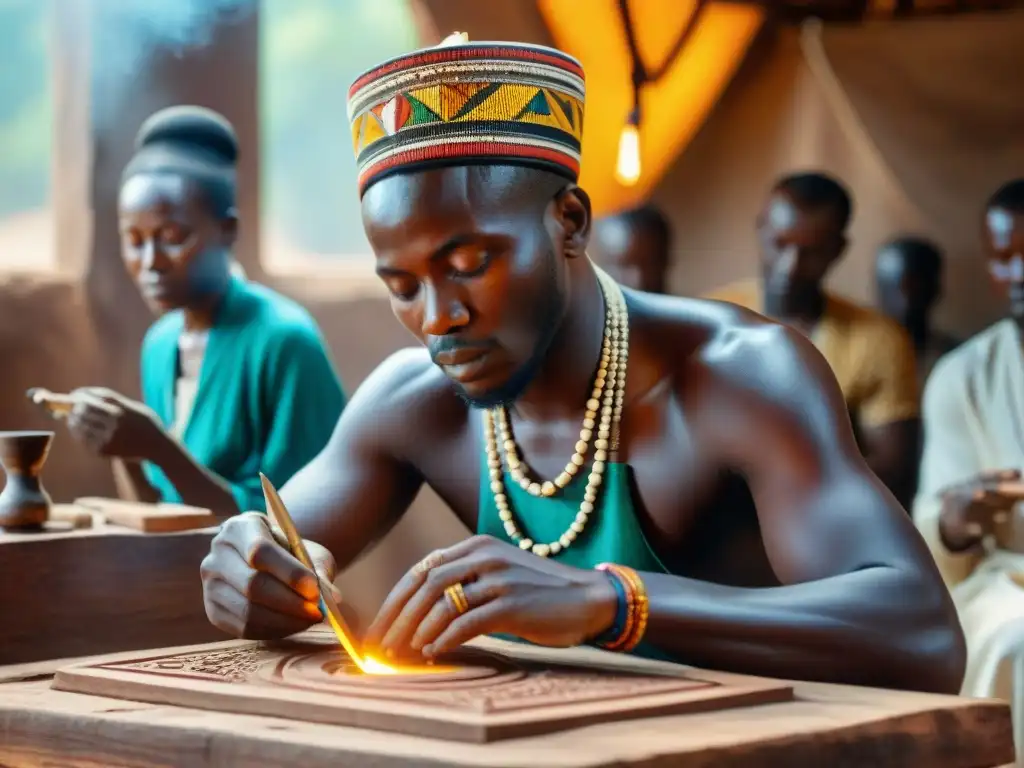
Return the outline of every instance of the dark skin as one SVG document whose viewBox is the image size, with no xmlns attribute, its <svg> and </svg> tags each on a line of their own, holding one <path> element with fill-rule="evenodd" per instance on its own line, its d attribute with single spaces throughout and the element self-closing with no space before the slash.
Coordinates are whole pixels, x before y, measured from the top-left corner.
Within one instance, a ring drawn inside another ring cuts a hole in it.
<svg viewBox="0 0 1024 768">
<path fill-rule="evenodd" d="M 857 449 L 838 388 L 822 356 L 799 333 L 746 311 L 713 303 L 628 292 L 630 351 L 620 457 L 635 474 L 635 509 L 648 540 L 676 575 L 642 573 L 651 601 L 646 640 L 684 663 L 758 674 L 945 692 L 958 691 L 964 668 L 963 637 L 947 592 L 928 552 L 907 516 L 866 466 Z M 590 202 L 582 189 L 560 185 L 539 201 L 537 190 L 473 184 L 473 169 L 454 168 L 386 178 L 367 190 L 362 216 L 397 317 L 429 350 L 453 336 L 468 349 L 487 348 L 490 354 L 472 367 L 434 364 L 427 350 L 404 350 L 383 363 L 355 394 L 326 449 L 281 490 L 302 534 L 324 546 L 316 554 L 325 577 L 351 563 L 400 519 L 426 482 L 469 527 L 475 529 L 481 478 L 481 416 L 466 400 L 488 401 L 532 356 L 543 331 L 538 297 L 554 294 L 561 321 L 532 379 L 513 399 L 510 416 L 521 452 L 540 476 L 558 474 L 575 442 L 600 350 L 604 312 L 602 293 L 585 252 L 590 228 Z M 437 554 L 442 562 L 425 576 L 413 567 L 391 592 L 364 638 L 369 648 L 436 657 L 483 633 L 510 633 L 543 645 L 562 647 L 584 643 L 611 625 L 615 609 L 615 593 L 606 575 L 531 555 L 506 541 L 477 535 Z M 282 637 L 310 626 L 315 578 L 276 543 L 262 517 L 245 515 L 224 524 L 202 566 L 207 613 L 214 624 L 239 637 Z M 734 506 L 722 479 L 726 468 L 743 473 L 756 506 Z M 443 589 L 463 581 L 471 609 L 460 617 L 444 600 Z"/>
<path fill-rule="evenodd" d="M 149 173 L 132 176 L 123 184 L 119 200 L 119 217 L 124 265 L 150 308 L 157 313 L 183 309 L 186 329 L 199 331 L 211 328 L 214 312 L 228 285 L 230 270 L 229 252 L 238 228 L 234 215 L 216 215 L 202 186 L 184 175 L 168 173 Z M 120 480 L 127 483 L 131 494 L 142 500 L 156 501 L 156 494 L 143 475 L 139 462 L 148 460 L 162 469 L 187 504 L 207 508 L 224 517 L 240 512 L 226 482 L 198 463 L 166 429 L 153 411 L 143 403 L 106 388 L 86 387 L 72 393 L 76 403 L 67 421 L 71 434 L 98 455 L 119 460 Z"/>
<path fill-rule="evenodd" d="M 940 533 L 947 548 L 954 552 L 965 552 L 980 545 L 985 537 L 994 533 L 997 525 L 1005 519 L 1016 503 L 1024 500 L 1024 482 L 1019 468 L 1006 468 L 982 474 L 976 478 L 949 488 L 942 495 L 942 511 L 940 519 Z M 1024 212 L 995 207 L 987 211 L 982 224 L 982 238 L 990 284 L 993 291 L 1007 306 L 1010 318 L 1024 331 Z"/>
<path fill-rule="evenodd" d="M 918 353 L 927 347 L 931 337 L 930 314 L 941 293 L 940 276 L 936 273 L 922 269 L 896 242 L 882 247 L 876 256 L 875 271 L 876 292 L 879 308 L 888 316 L 901 324 L 909 333 Z"/>
<path fill-rule="evenodd" d="M 591 254 L 595 261 L 621 285 L 637 290 L 664 294 L 668 261 L 666 244 L 660 234 L 653 229 L 623 216 L 614 216 L 604 219 L 596 220 L 594 228 L 594 247 Z"/>
<path fill-rule="evenodd" d="M 769 198 L 757 221 L 757 227 L 761 256 L 765 314 L 801 330 L 806 336 L 811 336 L 825 309 L 824 280 L 845 250 L 847 241 L 832 210 L 828 208 L 807 209 L 785 192 L 776 190 Z M 858 425 L 858 443 L 868 465 L 905 507 L 910 503 L 916 481 L 917 446 L 920 432 L 920 419 L 908 419 L 877 426 Z"/>
</svg>

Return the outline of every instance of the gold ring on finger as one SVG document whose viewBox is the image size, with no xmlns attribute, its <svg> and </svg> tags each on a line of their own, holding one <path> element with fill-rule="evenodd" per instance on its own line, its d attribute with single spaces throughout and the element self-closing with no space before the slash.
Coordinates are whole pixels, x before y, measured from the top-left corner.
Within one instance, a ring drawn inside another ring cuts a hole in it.
<svg viewBox="0 0 1024 768">
<path fill-rule="evenodd" d="M 445 588 L 445 596 L 459 615 L 466 613 L 469 608 L 469 603 L 462 584 L 458 582 L 453 585 Z"/>
</svg>

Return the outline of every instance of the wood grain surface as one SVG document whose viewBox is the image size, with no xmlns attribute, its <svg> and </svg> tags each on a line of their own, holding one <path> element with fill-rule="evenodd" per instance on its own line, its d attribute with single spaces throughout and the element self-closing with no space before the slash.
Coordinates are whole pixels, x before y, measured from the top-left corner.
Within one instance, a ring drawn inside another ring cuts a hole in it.
<svg viewBox="0 0 1024 768">
<path fill-rule="evenodd" d="M 2 665 L 223 640 L 225 635 L 210 625 L 204 610 L 199 569 L 202 558 L 208 553 L 213 530 L 153 535 L 101 524 L 90 528 L 57 533 L 0 533 L 0 661 Z"/>
<path fill-rule="evenodd" d="M 505 768 L 623 768 L 788 768 L 811 766 L 838 768 L 990 768 L 1014 762 L 1010 708 L 1003 702 L 808 683 L 794 683 L 795 701 L 708 712 L 652 717 L 575 728 L 539 736 L 480 745 L 264 716 L 227 713 L 69 693 L 52 689 L 49 680 L 0 684 L 0 765 L 26 767 L 54 766 L 211 767 L 395 768 L 438 766 Z M 492 640 L 481 644 L 529 661 L 613 665 L 616 669 L 648 672 L 664 670 L 667 665 L 617 657 L 591 650 L 556 651 L 518 646 L 510 650 Z M 202 650 L 196 646 L 172 652 Z"/>
</svg>

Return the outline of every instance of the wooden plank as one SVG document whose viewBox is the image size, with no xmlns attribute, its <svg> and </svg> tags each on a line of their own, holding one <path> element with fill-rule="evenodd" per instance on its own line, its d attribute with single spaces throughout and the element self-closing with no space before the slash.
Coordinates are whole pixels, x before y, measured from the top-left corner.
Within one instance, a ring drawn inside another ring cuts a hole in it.
<svg viewBox="0 0 1024 768">
<path fill-rule="evenodd" d="M 138 657 L 138 649 L 116 653 L 107 653 L 85 656 L 56 658 L 32 662 L 0 666 L 0 683 L 17 682 L 36 680 L 51 680 L 60 669 L 94 663 L 125 661 Z M 212 647 L 210 642 L 178 647 L 174 651 L 183 653 L 200 651 Z"/>
<path fill-rule="evenodd" d="M 347 658 L 331 632 L 313 632 L 281 644 L 242 642 L 183 653 L 139 654 L 133 659 L 92 663 L 60 670 L 54 678 L 55 689 L 139 701 L 359 727 L 449 740 L 480 743 L 529 736 L 604 722 L 792 700 L 792 685 L 760 678 L 672 669 L 665 673 L 639 673 L 601 666 L 555 666 L 525 662 L 504 653 L 469 651 L 443 665 L 423 668 L 408 676 L 364 676 Z"/>
<path fill-rule="evenodd" d="M 96 513 L 86 508 L 71 504 L 53 504 L 50 509 L 49 520 L 53 522 L 64 523 L 70 524 L 72 529 L 92 528 L 96 519 Z"/>
<path fill-rule="evenodd" d="M 162 533 L 177 532 L 214 527 L 219 522 L 211 510 L 179 504 L 161 503 L 155 504 L 98 497 L 84 497 L 74 500 L 77 506 L 92 510 L 102 516 L 108 524 L 122 526 L 145 533 Z"/>
<path fill-rule="evenodd" d="M 12 664 L 220 640 L 226 637 L 208 623 L 203 603 L 199 567 L 210 546 L 214 531 L 206 530 L 150 536 L 127 529 L 102 526 L 59 533 L 0 533 L 0 664 Z"/>
<path fill-rule="evenodd" d="M 1012 729 L 1009 708 L 1004 702 L 796 682 L 794 702 L 608 723 L 489 744 L 470 744 L 277 718 L 139 703 L 54 690 L 47 681 L 0 685 L 0 764 L 19 766 L 151 766 L 186 765 L 192 767 L 301 765 L 305 768 L 403 768 L 410 766 L 596 768 L 634 766 L 649 768 L 790 768 L 798 766 L 897 768 L 985 768 L 1013 763 Z M 563 651 L 517 646 L 511 650 L 496 641 L 483 641 L 480 648 L 497 649 L 528 661 L 609 664 L 620 670 L 653 671 L 676 667 L 581 649 Z"/>
</svg>

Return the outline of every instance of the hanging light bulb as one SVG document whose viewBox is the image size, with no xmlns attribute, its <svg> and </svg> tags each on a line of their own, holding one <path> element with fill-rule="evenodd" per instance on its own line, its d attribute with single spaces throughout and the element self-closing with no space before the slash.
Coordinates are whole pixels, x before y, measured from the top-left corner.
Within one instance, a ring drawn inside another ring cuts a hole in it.
<svg viewBox="0 0 1024 768">
<path fill-rule="evenodd" d="M 616 179 L 625 186 L 634 186 L 640 178 L 642 171 L 640 145 L 638 111 L 634 110 L 630 115 L 625 124 L 620 135 L 616 167 Z"/>
</svg>

